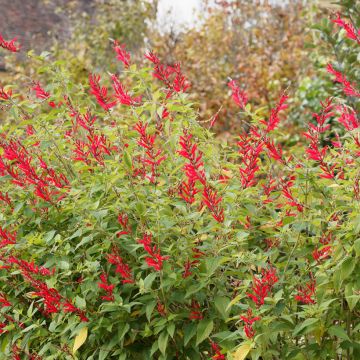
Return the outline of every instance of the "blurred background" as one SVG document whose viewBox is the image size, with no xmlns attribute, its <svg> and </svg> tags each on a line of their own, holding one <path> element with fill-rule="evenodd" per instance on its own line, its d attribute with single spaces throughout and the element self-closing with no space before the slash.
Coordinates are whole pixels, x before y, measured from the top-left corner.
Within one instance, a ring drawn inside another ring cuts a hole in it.
<svg viewBox="0 0 360 360">
<path fill-rule="evenodd" d="M 253 105 L 271 107 L 285 89 L 291 97 L 288 126 L 298 126 L 297 113 L 317 111 L 318 99 L 326 97 L 324 82 L 330 81 L 323 68 L 331 55 L 328 49 L 324 49 L 321 42 L 322 33 L 314 31 L 314 26 L 320 18 L 326 20 L 321 26 L 330 26 L 327 20 L 337 8 L 328 1 L 302 0 L 228 0 L 10 0 L 0 0 L 0 31 L 7 38 L 17 37 L 24 50 L 33 49 L 33 54 L 49 51 L 54 59 L 65 60 L 70 75 L 78 82 L 86 82 L 89 73 L 97 72 L 116 71 L 110 39 L 116 39 L 128 49 L 137 63 L 144 62 L 143 52 L 151 48 L 167 64 L 180 62 L 192 85 L 191 96 L 199 111 L 199 121 L 206 123 L 219 112 L 219 118 L 214 129 L 223 137 L 239 130 L 234 116 L 237 110 L 229 98 L 227 84 L 229 77 L 236 80 L 247 92 Z M 13 65 L 5 65 L 4 59 L 0 58 L 0 75 L 3 81 L 9 73 L 32 75 L 32 67 L 21 58 Z M 311 95 L 309 88 L 311 82 Z"/>
</svg>

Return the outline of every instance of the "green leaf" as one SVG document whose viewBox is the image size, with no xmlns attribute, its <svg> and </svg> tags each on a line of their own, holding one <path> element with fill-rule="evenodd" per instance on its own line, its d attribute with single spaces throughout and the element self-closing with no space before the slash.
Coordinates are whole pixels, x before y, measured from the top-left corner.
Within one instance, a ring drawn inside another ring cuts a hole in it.
<svg viewBox="0 0 360 360">
<path fill-rule="evenodd" d="M 357 295 L 353 290 L 353 284 L 349 283 L 350 284 L 346 284 L 345 289 L 345 297 L 349 307 L 350 311 L 352 311 L 355 307 L 360 298 L 360 295 Z"/>
<path fill-rule="evenodd" d="M 188 343 L 193 337 L 196 333 L 196 324 L 194 323 L 190 323 L 185 326 L 184 333 L 184 346 L 187 346 Z"/>
<path fill-rule="evenodd" d="M 204 319 L 200 321 L 197 327 L 197 334 L 196 341 L 196 345 L 198 345 L 203 341 L 208 338 L 213 329 L 214 323 L 213 325 L 213 320 L 209 319 Z"/>
<path fill-rule="evenodd" d="M 159 349 L 162 354 L 165 354 L 166 352 L 167 345 L 168 341 L 168 338 L 169 334 L 165 331 L 163 331 L 160 335 L 158 339 L 158 343 Z"/>
<path fill-rule="evenodd" d="M 175 330 L 175 325 L 176 324 L 172 323 L 168 325 L 167 330 L 169 335 L 173 338 Z"/>
<path fill-rule="evenodd" d="M 146 317 L 148 321 L 149 323 L 151 319 L 151 316 L 156 305 L 156 301 L 151 301 L 153 302 L 149 302 L 146 306 Z"/>
<path fill-rule="evenodd" d="M 342 339 L 346 340 L 350 340 L 349 336 L 347 334 L 343 328 L 337 325 L 333 325 L 335 326 L 330 327 L 328 331 L 330 335 L 335 336 Z"/>
<path fill-rule="evenodd" d="M 355 259 L 353 257 L 349 257 L 342 263 L 341 268 L 341 273 L 340 277 L 342 281 L 343 281 L 349 277 L 353 271 L 355 267 L 356 263 Z"/>
<path fill-rule="evenodd" d="M 294 330 L 293 333 L 294 336 L 298 335 L 299 333 L 307 327 L 308 327 L 318 322 L 320 320 L 317 318 L 308 318 L 303 322 L 297 325 Z"/>
<path fill-rule="evenodd" d="M 230 302 L 229 298 L 222 296 L 216 296 L 214 299 L 214 303 L 216 308 L 221 315 L 224 320 L 226 320 L 228 316 L 229 310 L 227 310 L 228 306 Z"/>
</svg>

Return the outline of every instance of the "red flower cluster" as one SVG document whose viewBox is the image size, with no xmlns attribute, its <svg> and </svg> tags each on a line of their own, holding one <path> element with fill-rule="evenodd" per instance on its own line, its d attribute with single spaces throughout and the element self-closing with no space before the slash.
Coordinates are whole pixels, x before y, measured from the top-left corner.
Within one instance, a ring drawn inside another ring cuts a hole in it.
<svg viewBox="0 0 360 360">
<path fill-rule="evenodd" d="M 190 84 L 185 76 L 181 73 L 181 67 L 179 63 L 174 64 L 174 66 L 165 65 L 161 63 L 159 59 L 153 52 L 149 52 L 144 56 L 154 64 L 153 76 L 157 78 L 165 84 L 166 88 L 166 98 L 170 98 L 174 93 L 185 92 L 190 86 Z"/>
<path fill-rule="evenodd" d="M 35 265 L 34 262 L 30 263 L 24 260 L 16 258 L 15 256 L 9 256 L 11 257 L 1 259 L 9 265 L 8 272 L 14 264 L 19 268 L 21 274 L 25 281 L 29 282 L 34 289 L 33 295 L 43 298 L 44 307 L 39 309 L 44 315 L 48 316 L 54 313 L 59 313 L 62 309 L 66 312 L 70 312 L 74 313 L 80 317 L 81 321 L 88 321 L 84 311 L 81 310 L 72 305 L 70 301 L 64 297 L 54 288 L 49 288 L 45 282 L 35 278 L 35 276 L 49 276 L 54 273 L 55 269 L 52 271 L 44 267 Z"/>
<path fill-rule="evenodd" d="M 219 222 L 224 222 L 224 211 L 221 205 L 222 198 L 217 193 L 215 189 L 211 188 L 206 179 L 206 175 L 204 169 L 204 165 L 202 157 L 203 155 L 201 151 L 197 149 L 197 144 L 191 142 L 192 136 L 184 130 L 184 134 L 180 138 L 180 142 L 181 150 L 178 151 L 180 155 L 189 161 L 184 166 L 185 174 L 187 178 L 187 181 L 182 181 L 179 188 L 179 194 L 185 201 L 191 204 L 195 201 L 195 195 L 200 191 L 195 186 L 198 181 L 203 186 L 202 196 L 202 203 L 206 205 L 214 219 Z"/>
<path fill-rule="evenodd" d="M 200 305 L 197 301 L 193 299 L 191 303 L 191 311 L 189 315 L 189 319 L 192 320 L 201 320 L 203 319 L 203 315 L 200 309 L 201 309 Z"/>
<path fill-rule="evenodd" d="M 96 120 L 96 116 L 94 116 L 88 111 L 83 115 L 78 112 L 71 104 L 70 99 L 66 98 L 66 103 L 70 111 L 70 116 L 76 120 L 72 120 L 73 126 L 73 130 L 68 135 L 73 135 L 72 139 L 75 146 L 74 152 L 75 156 L 74 160 L 83 162 L 88 165 L 91 165 L 93 159 L 98 165 L 104 166 L 104 155 L 111 155 L 111 146 L 105 135 L 101 133 L 97 134 L 95 130 L 94 124 Z M 74 138 L 74 136 L 78 131 L 79 126 L 86 131 L 86 137 L 87 141 L 85 141 Z"/>
<path fill-rule="evenodd" d="M 343 88 L 343 92 L 348 96 L 360 97 L 360 92 L 356 89 L 356 85 L 351 83 L 347 80 L 346 76 L 339 71 L 336 71 L 333 66 L 330 62 L 327 66 L 327 71 L 331 74 L 335 76 L 335 81 L 341 84 Z"/>
<path fill-rule="evenodd" d="M 242 109 L 244 109 L 248 101 L 248 99 L 247 95 L 245 91 L 240 90 L 239 86 L 236 84 L 235 80 L 231 80 L 228 84 L 228 87 L 230 87 L 232 91 L 232 98 L 235 103 Z"/>
<path fill-rule="evenodd" d="M 270 268 L 266 270 L 263 268 L 261 277 L 253 276 L 253 284 L 251 288 L 251 292 L 245 294 L 255 303 L 257 307 L 259 307 L 264 304 L 264 300 L 270 293 L 274 284 L 278 281 L 276 274 L 276 268 Z"/>
<path fill-rule="evenodd" d="M 239 135 L 240 139 L 237 143 L 239 149 L 239 153 L 241 157 L 241 167 L 240 165 L 239 170 L 242 186 L 246 188 L 250 187 L 256 184 L 255 175 L 259 168 L 258 162 L 259 160 L 259 156 L 262 151 L 264 146 L 263 142 L 259 139 L 260 135 L 256 129 L 252 127 L 249 131 Z"/>
<path fill-rule="evenodd" d="M 140 173 L 143 178 L 146 177 L 151 183 L 155 183 L 158 176 L 158 168 L 162 162 L 166 159 L 166 156 L 162 155 L 162 149 L 156 149 L 154 145 L 157 136 L 156 133 L 151 135 L 147 133 L 147 128 L 148 124 L 145 124 L 140 121 L 139 120 L 135 126 L 135 130 L 139 133 L 140 137 L 137 144 L 145 150 L 145 156 L 137 158 L 142 165 L 142 168 L 137 168 L 134 172 L 134 176 L 136 176 Z"/>
<path fill-rule="evenodd" d="M 360 29 L 358 30 L 357 31 L 353 25 L 346 22 L 342 19 L 341 18 L 341 14 L 339 13 L 336 14 L 336 19 L 333 19 L 332 22 L 343 28 L 346 31 L 347 37 L 351 39 L 356 41 L 359 45 L 360 43 Z"/>
<path fill-rule="evenodd" d="M 0 86 L 0 98 L 1 100 L 5 100 L 6 101 L 11 99 L 12 94 L 12 90 L 10 89 L 6 91 L 4 88 L 5 87 Z"/>
<path fill-rule="evenodd" d="M 1 47 L 9 51 L 14 52 L 19 52 L 20 48 L 20 45 L 16 45 L 15 43 L 17 39 L 18 38 L 15 38 L 9 41 L 5 41 L 5 40 L 0 33 L 0 47 Z"/>
<path fill-rule="evenodd" d="M 112 253 L 107 255 L 107 259 L 109 263 L 114 265 L 116 266 L 115 273 L 117 273 L 121 275 L 123 284 L 130 283 L 134 283 L 133 277 L 132 276 L 130 266 L 125 263 L 120 255 L 119 249 L 117 247 L 113 247 L 112 252 Z"/>
<path fill-rule="evenodd" d="M 105 87 L 101 87 L 100 82 L 101 78 L 100 75 L 90 74 L 89 77 L 89 82 L 91 90 L 91 95 L 92 93 L 95 97 L 98 103 L 104 110 L 108 111 L 108 110 L 116 105 L 116 101 L 114 99 L 112 102 L 108 95 L 108 89 Z"/>
<path fill-rule="evenodd" d="M 141 244 L 142 244 L 145 250 L 150 256 L 145 259 L 149 267 L 153 267 L 156 271 L 160 271 L 162 269 L 163 263 L 164 261 L 169 259 L 169 256 L 161 256 L 160 250 L 156 245 L 152 245 L 152 235 L 150 234 L 144 234 L 143 238 L 137 241 Z"/>
<path fill-rule="evenodd" d="M 310 144 L 306 152 L 309 158 L 318 162 L 322 171 L 320 177 L 328 179 L 333 179 L 337 176 L 342 176 L 342 170 L 337 167 L 339 166 L 335 163 L 331 165 L 325 161 L 327 150 L 327 146 L 320 148 L 320 135 L 330 128 L 330 124 L 326 124 L 327 118 L 328 119 L 334 115 L 333 108 L 332 99 L 328 99 L 324 102 L 321 102 L 322 108 L 322 112 L 319 114 L 313 114 L 313 117 L 316 119 L 317 125 L 310 123 L 309 124 L 308 132 L 303 135 L 310 140 Z"/>
<path fill-rule="evenodd" d="M 226 360 L 225 355 L 221 353 L 221 352 L 220 348 L 218 344 L 212 341 L 211 342 L 211 346 L 214 353 L 214 355 L 212 357 L 213 360 Z"/>
<path fill-rule="evenodd" d="M 106 291 L 106 295 L 102 296 L 101 299 L 103 300 L 110 301 L 114 301 L 114 297 L 113 292 L 115 286 L 114 284 L 110 284 L 108 283 L 108 279 L 106 273 L 102 273 L 100 276 L 100 282 L 98 283 L 98 287 Z"/>
<path fill-rule="evenodd" d="M 0 176 L 8 175 L 13 179 L 12 182 L 20 187 L 33 186 L 35 187 L 34 194 L 39 197 L 48 202 L 58 201 L 63 198 L 56 189 L 63 189 L 68 187 L 69 182 L 64 174 L 58 174 L 52 169 L 39 157 L 40 166 L 34 165 L 34 160 L 28 150 L 23 146 L 19 140 L 14 140 L 6 141 L 4 140 L 0 142 L 0 147 L 3 151 L 2 157 L 0 157 Z"/>
<path fill-rule="evenodd" d="M 273 130 L 277 127 L 280 121 L 279 115 L 280 111 L 284 110 L 288 107 L 285 103 L 288 98 L 288 96 L 284 94 L 282 94 L 278 103 L 275 108 L 271 109 L 270 117 L 269 117 L 268 121 L 263 120 L 262 123 L 267 126 L 265 130 L 267 134 L 268 133 Z"/>
<path fill-rule="evenodd" d="M 16 242 L 16 232 L 11 233 L 11 232 L 5 230 L 0 227 L 0 249 L 5 247 L 8 245 L 15 244 Z"/>
<path fill-rule="evenodd" d="M 118 238 L 122 236 L 123 235 L 127 235 L 131 233 L 131 228 L 129 224 L 128 223 L 128 218 L 127 214 L 120 213 L 118 216 L 118 221 L 122 228 L 123 229 L 116 234 L 116 235 Z"/>
<path fill-rule="evenodd" d="M 117 55 L 117 60 L 121 61 L 124 65 L 126 69 L 127 68 L 130 66 L 130 62 L 131 58 L 129 53 L 125 50 L 125 44 L 121 44 L 117 41 L 115 39 L 114 43 L 113 48 Z"/>
<path fill-rule="evenodd" d="M 47 99 L 50 97 L 50 93 L 46 92 L 41 86 L 39 82 L 35 82 L 33 87 L 32 88 L 36 93 L 36 97 L 40 99 L 46 100 Z"/>
<path fill-rule="evenodd" d="M 315 279 L 312 278 L 305 286 L 302 286 L 298 288 L 297 295 L 295 295 L 295 300 L 301 302 L 305 304 L 315 304 L 316 300 L 313 298 L 315 294 L 316 287 L 316 283 Z"/>
<path fill-rule="evenodd" d="M 252 326 L 253 326 L 253 323 L 261 319 L 258 316 L 254 317 L 253 318 L 252 310 L 250 307 L 247 312 L 247 315 L 240 316 L 241 320 L 245 323 L 244 327 L 244 331 L 247 337 L 249 338 L 253 338 L 255 334 L 255 331 Z"/>
<path fill-rule="evenodd" d="M 115 95 L 119 102 L 121 104 L 129 106 L 134 106 L 138 105 L 141 101 L 141 96 L 132 98 L 125 89 L 123 85 L 120 81 L 116 75 L 112 75 L 111 78 L 113 82 L 113 88 L 114 90 L 116 95 Z"/>
</svg>

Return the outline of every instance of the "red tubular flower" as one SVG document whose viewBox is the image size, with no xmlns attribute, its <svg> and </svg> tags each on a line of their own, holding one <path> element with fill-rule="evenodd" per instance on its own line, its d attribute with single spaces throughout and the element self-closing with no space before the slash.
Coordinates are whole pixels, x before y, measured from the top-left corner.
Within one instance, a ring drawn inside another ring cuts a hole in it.
<svg viewBox="0 0 360 360">
<path fill-rule="evenodd" d="M 228 87 L 230 87 L 232 91 L 232 98 L 235 103 L 242 109 L 245 109 L 246 103 L 247 105 L 248 99 L 247 94 L 239 88 L 235 81 L 236 80 L 232 80 L 228 83 Z"/>
<path fill-rule="evenodd" d="M 125 44 L 122 45 L 117 41 L 115 39 L 113 48 L 117 55 L 117 60 L 121 61 L 124 65 L 126 69 L 127 68 L 130 66 L 130 62 L 131 58 L 129 53 L 125 50 Z"/>
<path fill-rule="evenodd" d="M 312 253 L 312 255 L 313 259 L 319 263 L 320 262 L 326 258 L 330 256 L 331 252 L 331 246 L 326 246 L 320 249 L 315 249 Z"/>
<path fill-rule="evenodd" d="M 316 288 L 315 290 L 316 284 L 316 283 L 315 279 L 311 279 L 311 281 L 304 286 L 299 287 L 297 291 L 297 295 L 295 296 L 295 300 L 299 302 L 301 302 L 305 304 L 315 304 L 316 300 L 313 298 L 315 294 Z"/>
<path fill-rule="evenodd" d="M 128 218 L 127 214 L 121 213 L 118 216 L 118 221 L 121 226 L 123 230 L 119 232 L 116 234 L 118 238 L 122 236 L 122 235 L 126 235 L 131 233 L 131 228 L 129 224 L 128 223 Z"/>
<path fill-rule="evenodd" d="M 244 133 L 240 135 L 240 141 L 236 142 L 239 147 L 239 151 L 241 158 L 241 165 L 239 170 L 242 186 L 246 188 L 250 187 L 256 184 L 255 174 L 259 169 L 258 163 L 260 154 L 262 152 L 264 145 L 263 141 L 259 139 L 260 135 L 258 134 L 256 129 L 251 128 L 249 133 Z"/>
<path fill-rule="evenodd" d="M 360 121 L 358 120 L 356 112 L 352 109 L 344 106 L 341 107 L 337 107 L 339 108 L 337 109 L 341 111 L 341 115 L 338 119 L 338 122 L 342 124 L 346 129 L 346 130 L 351 131 L 360 127 Z"/>
<path fill-rule="evenodd" d="M 348 96 L 360 97 L 360 93 L 356 88 L 354 83 L 350 83 L 347 79 L 345 75 L 344 75 L 340 72 L 335 70 L 332 64 L 329 63 L 327 66 L 327 71 L 331 74 L 335 76 L 335 81 L 341 84 L 343 88 L 343 92 Z"/>
<path fill-rule="evenodd" d="M 75 314 L 79 317 L 82 322 L 88 322 L 89 320 L 86 316 L 85 312 L 82 310 L 76 307 L 72 304 L 70 300 L 67 300 L 64 304 L 64 312 L 74 313 Z"/>
<path fill-rule="evenodd" d="M 161 256 L 160 249 L 158 249 L 156 245 L 152 245 L 152 235 L 150 234 L 144 234 L 143 239 L 138 240 L 138 243 L 143 244 L 144 248 L 144 249 L 150 256 L 145 259 L 149 267 L 153 267 L 156 271 L 160 271 L 162 269 L 163 263 L 164 261 L 169 259 L 169 256 Z"/>
<path fill-rule="evenodd" d="M 338 12 L 336 15 L 336 19 L 333 19 L 332 22 L 336 24 L 345 30 L 348 38 L 354 40 L 359 44 L 360 44 L 360 29 L 358 30 L 357 31 L 353 25 L 346 22 L 342 19 L 341 18 L 341 14 Z"/>
<path fill-rule="evenodd" d="M 249 339 L 254 337 L 255 333 L 255 331 L 252 326 L 254 322 L 255 322 L 261 319 L 259 316 L 253 317 L 252 310 L 250 307 L 247 312 L 247 315 L 240 316 L 241 320 L 245 323 L 244 327 L 244 331 L 246 335 Z"/>
<path fill-rule="evenodd" d="M 100 276 L 100 282 L 98 283 L 98 287 L 106 291 L 106 295 L 101 297 L 101 299 L 108 301 L 114 301 L 114 297 L 113 292 L 115 286 L 114 284 L 110 284 L 108 283 L 108 279 L 106 273 L 102 273 Z"/>
<path fill-rule="evenodd" d="M 1 238 L 0 245 L 0 249 L 5 247 L 8 245 L 15 244 L 16 242 L 16 232 L 11 233 L 11 232 L 5 230 L 0 227 L 0 240 Z"/>
<path fill-rule="evenodd" d="M 114 247 L 113 246 L 112 253 L 107 255 L 107 259 L 109 263 L 114 265 L 116 266 L 115 273 L 117 273 L 121 275 L 123 284 L 131 283 L 135 283 L 132 276 L 130 267 L 125 263 L 124 262 L 119 253 L 119 252 L 118 248 Z"/>
<path fill-rule="evenodd" d="M 214 355 L 212 357 L 213 360 L 226 360 L 225 355 L 221 353 L 221 352 L 220 348 L 218 344 L 212 341 L 211 342 L 211 346 L 214 353 Z"/>
<path fill-rule="evenodd" d="M 206 185 L 206 178 L 204 168 L 203 170 L 204 164 L 202 158 L 203 154 L 197 147 L 197 143 L 192 143 L 191 138 L 192 140 L 192 135 L 188 133 L 184 130 L 184 134 L 180 137 L 180 141 L 179 143 L 182 149 L 178 151 L 181 156 L 189 160 L 189 163 L 185 164 L 184 168 L 188 181 L 194 182 L 199 181 L 202 185 Z"/>
<path fill-rule="evenodd" d="M 197 301 L 193 299 L 191 303 L 191 311 L 189 315 L 189 319 L 192 320 L 201 320 L 203 319 L 203 315 L 200 309 L 201 309 L 200 305 Z"/>
<path fill-rule="evenodd" d="M 7 299 L 5 295 L 0 293 L 0 307 L 9 307 L 13 305 L 7 300 Z"/>
<path fill-rule="evenodd" d="M 281 145 L 279 144 L 276 146 L 273 141 L 269 140 L 271 139 L 266 139 L 264 142 L 265 145 L 268 150 L 268 152 L 269 156 L 273 158 L 275 160 L 281 163 L 284 163 L 283 158 Z"/>
<path fill-rule="evenodd" d="M 268 121 L 262 121 L 262 123 L 266 125 L 266 127 L 265 131 L 268 133 L 273 130 L 277 127 L 280 121 L 279 115 L 280 111 L 284 110 L 288 107 L 285 103 L 288 98 L 288 96 L 284 94 L 282 94 L 278 103 L 275 108 L 271 109 L 270 117 L 269 117 Z"/>
<path fill-rule="evenodd" d="M 188 203 L 191 204 L 195 202 L 195 196 L 199 191 L 200 190 L 195 187 L 195 181 L 194 183 L 193 179 L 189 179 L 186 181 L 182 181 L 179 187 L 179 194 L 182 199 Z"/>
<path fill-rule="evenodd" d="M 46 92 L 41 86 L 39 82 L 35 82 L 33 87 L 32 88 L 36 93 L 36 97 L 40 99 L 46 100 L 47 99 L 50 97 L 50 93 Z"/>
<path fill-rule="evenodd" d="M 154 64 L 153 76 L 159 79 L 166 87 L 166 99 L 172 96 L 174 92 L 185 92 L 190 86 L 190 84 L 186 77 L 181 73 L 181 67 L 179 63 L 174 64 L 174 66 L 165 65 L 161 63 L 159 59 L 154 53 L 150 51 L 150 52 L 145 54 L 145 57 L 149 60 Z"/>
<path fill-rule="evenodd" d="M 108 111 L 108 110 L 116 105 L 116 101 L 110 101 L 110 99 L 108 95 L 108 90 L 106 87 L 102 87 L 100 86 L 100 82 L 101 78 L 100 75 L 90 74 L 89 77 L 89 83 L 91 88 L 91 92 L 95 97 L 98 103 L 104 110 Z"/>
<path fill-rule="evenodd" d="M 0 98 L 1 100 L 5 100 L 6 101 L 11 99 L 12 94 L 12 90 L 10 89 L 7 91 L 5 91 L 4 87 L 0 86 Z"/>
<path fill-rule="evenodd" d="M 1 34 L 0 35 L 0 47 L 1 47 L 11 52 L 19 52 L 20 48 L 20 45 L 16 45 L 15 43 L 17 39 L 18 38 L 15 38 L 9 41 L 5 41 Z"/>
<path fill-rule="evenodd" d="M 202 202 L 207 206 L 210 211 L 211 214 L 215 220 L 221 223 L 224 221 L 224 210 L 221 206 L 222 197 L 218 196 L 217 191 L 212 189 L 207 185 L 205 185 L 203 190 L 202 197 Z"/>
<path fill-rule="evenodd" d="M 270 268 L 266 270 L 264 268 L 262 271 L 262 275 L 259 277 L 253 276 L 253 284 L 251 288 L 252 292 L 245 294 L 255 303 L 257 307 L 259 307 L 264 304 L 264 300 L 270 293 L 274 284 L 278 281 L 276 274 L 276 268 Z"/>
<path fill-rule="evenodd" d="M 141 100 L 141 96 L 133 98 L 131 97 L 125 89 L 123 85 L 119 80 L 116 75 L 112 75 L 111 78 L 113 82 L 113 87 L 116 94 L 116 98 L 118 99 L 120 103 L 129 106 L 134 106 L 138 105 Z"/>
<path fill-rule="evenodd" d="M 155 183 L 158 176 L 158 168 L 162 162 L 167 158 L 162 155 L 162 149 L 155 149 L 154 143 L 156 139 L 156 135 L 155 133 L 151 135 L 147 133 L 147 128 L 148 124 L 145 124 L 140 121 L 139 120 L 135 126 L 135 130 L 139 133 L 140 137 L 137 144 L 145 150 L 145 156 L 137 158 L 142 164 L 144 168 L 144 171 L 142 171 L 143 177 L 147 177 L 150 181 L 150 182 Z M 150 175 L 146 174 L 146 168 L 150 168 Z"/>
</svg>

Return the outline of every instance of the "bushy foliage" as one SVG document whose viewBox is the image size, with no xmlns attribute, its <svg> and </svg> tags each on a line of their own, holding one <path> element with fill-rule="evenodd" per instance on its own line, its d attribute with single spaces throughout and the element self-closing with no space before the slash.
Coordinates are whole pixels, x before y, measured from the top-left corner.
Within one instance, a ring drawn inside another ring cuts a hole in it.
<svg viewBox="0 0 360 360">
<path fill-rule="evenodd" d="M 235 81 L 229 83 L 238 118 L 247 125 L 233 144 L 223 144 L 214 139 L 211 129 L 199 126 L 196 112 L 188 98 L 189 84 L 179 65 L 167 66 L 152 52 L 145 54 L 148 66 L 139 68 L 132 62 L 124 46 L 117 44 L 118 73 L 105 75 L 90 74 L 89 83 L 76 83 L 69 74 L 63 62 L 51 62 L 46 55 L 37 57 L 39 75 L 45 72 L 52 83 L 40 84 L 35 77 L 29 91 L 13 86 L 0 87 L 1 109 L 5 111 L 7 121 L 1 125 L 0 150 L 1 199 L 0 232 L 0 340 L 3 358 L 56 359 L 278 359 L 356 359 L 360 356 L 359 316 L 360 281 L 358 259 L 360 255 L 359 171 L 360 127 L 358 116 L 351 106 L 359 97 L 357 84 L 351 83 L 354 93 L 343 91 L 340 99 L 321 99 L 321 110 L 308 119 L 308 128 L 301 142 L 285 148 L 281 146 L 281 120 L 289 98 L 284 93 L 268 113 L 251 105 L 246 94 Z M 17 51 L 17 45 L 2 39 L 0 45 L 9 51 Z M 340 88 L 346 91 L 346 84 L 340 80 Z"/>
</svg>

